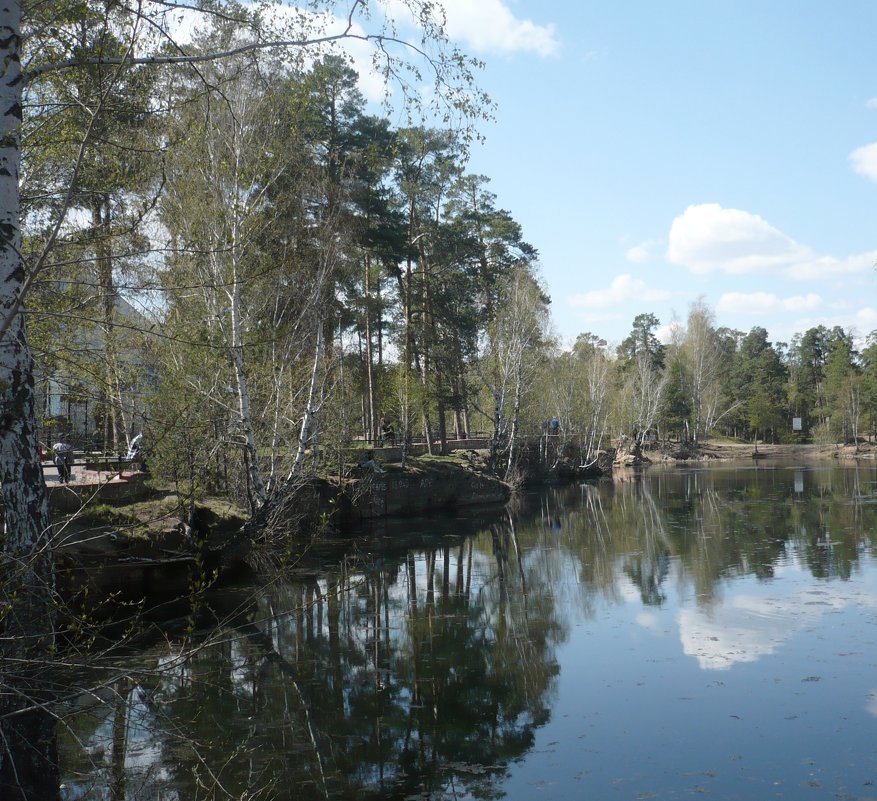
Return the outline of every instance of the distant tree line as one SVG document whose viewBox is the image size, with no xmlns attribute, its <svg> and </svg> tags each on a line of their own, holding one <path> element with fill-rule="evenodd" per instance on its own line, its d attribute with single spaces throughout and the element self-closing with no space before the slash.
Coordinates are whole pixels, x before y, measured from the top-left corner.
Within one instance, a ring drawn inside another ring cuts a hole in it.
<svg viewBox="0 0 877 801">
<path fill-rule="evenodd" d="M 631 332 L 617 350 L 617 386 L 620 390 L 619 408 L 632 403 L 629 414 L 618 419 L 617 431 L 693 443 L 711 435 L 781 442 L 857 443 L 861 437 L 877 435 L 877 331 L 870 333 L 859 351 L 852 331 L 818 325 L 794 336 L 790 343 L 770 343 L 767 331 L 759 325 L 746 332 L 715 326 L 713 313 L 700 299 L 692 304 L 685 324 L 673 326 L 671 340 L 663 345 L 654 335 L 661 322 L 651 313 L 636 316 Z M 638 395 L 655 399 L 651 405 L 634 404 Z"/>
</svg>

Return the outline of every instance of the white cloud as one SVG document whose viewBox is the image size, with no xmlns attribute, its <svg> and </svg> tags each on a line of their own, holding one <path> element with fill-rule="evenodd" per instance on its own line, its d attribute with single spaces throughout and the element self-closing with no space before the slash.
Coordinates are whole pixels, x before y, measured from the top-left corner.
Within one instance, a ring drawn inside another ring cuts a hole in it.
<svg viewBox="0 0 877 801">
<path fill-rule="evenodd" d="M 758 316 L 773 312 L 794 312 L 815 311 L 823 305 L 824 301 L 818 294 L 812 293 L 782 298 L 772 293 L 758 291 L 750 293 L 731 292 L 723 294 L 719 300 L 716 308 L 718 312 L 723 313 L 750 314 Z"/>
<path fill-rule="evenodd" d="M 800 244 L 759 216 L 742 210 L 725 208 L 717 204 L 690 205 L 681 215 L 675 218 L 670 229 L 667 259 L 700 274 L 715 272 L 738 274 L 750 272 L 780 272 L 793 280 L 823 280 L 838 276 L 867 272 L 877 261 L 877 251 L 853 254 L 844 258 L 817 255 L 808 247 Z"/>
<path fill-rule="evenodd" d="M 877 109 L 877 97 L 872 97 L 867 100 L 865 104 L 867 108 L 872 109 Z"/>
<path fill-rule="evenodd" d="M 674 320 L 666 324 L 659 326 L 655 331 L 655 336 L 662 344 L 667 345 L 681 340 L 684 332 L 684 328 L 678 320 Z"/>
<path fill-rule="evenodd" d="M 855 314 L 853 327 L 861 334 L 867 334 L 877 329 L 877 311 L 872 307 L 864 307 Z"/>
<path fill-rule="evenodd" d="M 358 87 L 368 101 L 381 102 L 385 97 L 388 90 L 392 93 L 393 86 L 388 86 L 383 76 L 376 72 L 373 62 L 374 46 L 363 39 L 367 32 L 358 21 L 336 16 L 327 12 L 313 13 L 292 5 L 275 3 L 262 9 L 263 16 L 270 19 L 278 37 L 290 39 L 310 39 L 341 34 L 348 29 L 353 38 L 346 38 L 331 44 L 309 47 L 294 54 L 301 59 L 304 66 L 309 67 L 327 51 L 347 55 L 351 60 L 351 66 L 359 75 Z M 209 30 L 212 17 L 192 8 L 182 7 L 165 16 L 169 36 L 178 44 L 190 43 L 194 37 Z"/>
<path fill-rule="evenodd" d="M 877 311 L 872 307 L 863 307 L 857 314 L 857 318 L 872 323 L 877 323 Z"/>
<path fill-rule="evenodd" d="M 849 158 L 851 166 L 854 172 L 864 176 L 872 181 L 877 182 L 877 143 L 873 143 L 858 148 L 851 152 Z"/>
<path fill-rule="evenodd" d="M 842 314 L 825 315 L 821 314 L 812 316 L 804 315 L 791 319 L 786 323 L 776 320 L 771 327 L 771 335 L 774 340 L 788 342 L 795 334 L 799 334 L 815 326 L 822 325 L 830 329 L 838 326 L 853 334 L 855 346 L 860 349 L 864 347 L 865 339 L 870 332 L 877 330 L 877 310 L 869 306 L 860 308 L 856 311 L 849 309 Z M 836 308 L 838 304 L 828 304 L 829 308 Z"/>
<path fill-rule="evenodd" d="M 444 8 L 446 21 L 445 29 L 449 37 L 479 52 L 505 53 L 520 52 L 534 52 L 542 56 L 552 56 L 560 50 L 554 24 L 540 25 L 528 19 L 517 18 L 503 0 L 444 0 L 442 4 Z M 399 0 L 385 0 L 383 5 L 390 10 L 396 19 L 411 19 L 410 14 Z"/>
<path fill-rule="evenodd" d="M 763 292 L 745 293 L 734 292 L 722 294 L 715 309 L 720 313 L 750 313 L 756 315 L 760 315 L 767 311 L 776 309 L 778 301 L 777 295 Z"/>
<path fill-rule="evenodd" d="M 516 17 L 503 0 L 444 0 L 443 5 L 446 19 L 445 30 L 450 39 L 474 51 L 485 53 L 533 52 L 544 57 L 559 53 L 560 45 L 554 24 L 540 25 L 530 20 Z M 289 38 L 340 34 L 349 27 L 351 36 L 362 37 L 367 33 L 359 17 L 351 21 L 345 16 L 337 16 L 328 12 L 314 13 L 290 4 L 276 2 L 264 8 L 263 13 L 272 15 L 277 26 L 294 26 L 296 30 Z M 354 38 L 348 38 L 324 48 L 345 53 L 352 59 L 352 66 L 360 75 L 359 88 L 367 99 L 374 102 L 382 101 L 388 88 L 382 76 L 375 71 L 372 61 L 375 51 L 373 43 Z M 385 17 L 399 24 L 400 38 L 417 42 L 417 34 L 412 32 L 417 22 L 401 0 L 381 0 L 373 11 L 375 29 Z M 171 18 L 173 31 L 178 41 L 188 42 L 206 18 L 202 13 L 183 8 Z M 317 47 L 309 49 L 305 62 L 314 60 L 322 51 Z"/>
<path fill-rule="evenodd" d="M 588 327 L 597 327 L 609 324 L 612 325 L 626 322 L 629 318 L 627 313 L 597 313 L 589 311 L 580 311 L 576 316 L 578 324 Z"/>
<path fill-rule="evenodd" d="M 614 279 L 610 287 L 577 294 L 569 298 L 569 305 L 576 307 L 603 307 L 633 301 L 657 301 L 669 299 L 672 295 L 670 291 L 650 288 L 642 280 L 633 278 L 630 274 L 621 274 Z"/>
<path fill-rule="evenodd" d="M 559 45 L 553 25 L 539 25 L 527 19 L 518 19 L 502 0 L 443 0 L 447 18 L 447 30 L 450 37 L 467 43 L 479 52 L 535 52 L 543 57 L 558 53 Z"/>
<path fill-rule="evenodd" d="M 781 308 L 785 311 L 795 312 L 812 311 L 820 308 L 823 304 L 823 299 L 817 293 L 809 293 L 806 295 L 799 295 L 786 298 L 781 301 Z"/>
<path fill-rule="evenodd" d="M 647 240 L 627 250 L 625 255 L 627 260 L 634 263 L 646 263 L 651 257 L 651 252 L 654 247 L 660 243 L 659 240 Z"/>
<path fill-rule="evenodd" d="M 724 208 L 718 204 L 690 205 L 681 216 L 676 217 L 671 225 L 667 255 L 668 260 L 702 274 L 717 271 L 740 273 L 788 266 L 792 263 L 810 258 L 810 252 L 757 215 L 741 210 Z"/>
<path fill-rule="evenodd" d="M 793 632 L 787 621 L 770 617 L 761 618 L 744 609 L 721 607 L 710 616 L 697 609 L 682 609 L 678 615 L 679 630 L 683 651 L 686 655 L 695 657 L 703 670 L 728 670 L 736 663 L 756 661 L 763 656 L 770 654 L 785 640 L 791 637 Z"/>
<path fill-rule="evenodd" d="M 877 250 L 858 254 L 854 254 L 842 259 L 831 256 L 816 257 L 791 265 L 785 270 L 785 274 L 794 279 L 801 280 L 815 280 L 844 275 L 863 273 L 874 267 L 877 262 Z"/>
</svg>

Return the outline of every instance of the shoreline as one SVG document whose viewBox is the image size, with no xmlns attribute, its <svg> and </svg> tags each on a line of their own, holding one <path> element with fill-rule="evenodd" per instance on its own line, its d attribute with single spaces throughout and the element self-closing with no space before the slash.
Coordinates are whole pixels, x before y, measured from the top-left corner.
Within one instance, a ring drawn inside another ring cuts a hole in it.
<svg viewBox="0 0 877 801">
<path fill-rule="evenodd" d="M 793 458 L 817 461 L 822 460 L 874 460 L 877 456 L 877 443 L 868 441 L 859 444 L 858 449 L 853 445 L 797 443 L 783 444 L 757 443 L 757 453 L 760 458 Z M 654 459 L 649 451 L 645 454 L 654 462 L 668 461 L 677 462 L 704 460 L 720 460 L 727 461 L 741 459 L 751 459 L 756 452 L 755 443 L 713 442 L 709 441 L 701 446 L 701 453 L 688 459 L 673 458 L 671 454 L 656 454 Z"/>
</svg>

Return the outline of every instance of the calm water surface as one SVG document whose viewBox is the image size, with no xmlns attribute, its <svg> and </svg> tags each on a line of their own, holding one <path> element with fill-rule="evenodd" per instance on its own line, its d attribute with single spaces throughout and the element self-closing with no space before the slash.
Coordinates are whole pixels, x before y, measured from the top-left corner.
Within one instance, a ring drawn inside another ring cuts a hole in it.
<svg viewBox="0 0 877 801">
<path fill-rule="evenodd" d="M 66 706 L 61 745 L 66 798 L 135 799 L 651 799 L 706 797 L 726 799 L 877 799 L 877 469 L 867 466 L 748 464 L 690 469 L 653 468 L 638 478 L 555 489 L 525 497 L 518 508 L 460 519 L 397 524 L 344 556 L 303 567 L 290 579 L 229 590 L 215 605 L 218 624 L 192 656 L 171 640 L 130 660 L 108 687 Z"/>
</svg>

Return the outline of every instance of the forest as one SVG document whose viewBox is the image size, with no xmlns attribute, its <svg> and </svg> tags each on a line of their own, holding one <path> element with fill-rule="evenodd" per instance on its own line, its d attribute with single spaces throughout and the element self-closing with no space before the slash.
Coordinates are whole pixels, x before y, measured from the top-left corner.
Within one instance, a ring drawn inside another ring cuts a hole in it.
<svg viewBox="0 0 877 801">
<path fill-rule="evenodd" d="M 686 320 L 673 323 L 671 342 L 656 339 L 661 321 L 647 311 L 634 317 L 629 337 L 614 345 L 589 332 L 564 343 L 552 331 L 549 295 L 541 280 L 538 249 L 490 189 L 490 178 L 466 171 L 476 120 L 491 113 L 489 100 L 470 91 L 467 124 L 395 124 L 362 95 L 358 72 L 340 51 L 293 59 L 284 48 L 240 49 L 242 9 L 237 16 L 210 15 L 191 41 L 188 60 L 140 64 L 130 53 L 142 43 L 121 6 L 91 4 L 69 10 L 64 26 L 34 29 L 22 132 L 22 255 L 29 268 L 24 309 L 34 361 L 36 423 L 43 442 L 66 431 L 82 449 L 123 453 L 132 437 L 145 429 L 154 471 L 194 495 L 223 491 L 254 509 L 294 478 L 339 464 L 351 443 L 377 441 L 381 419 L 390 421 L 402 442 L 420 438 L 442 453 L 450 440 L 475 434 L 490 439 L 501 475 L 512 477 L 517 444 L 556 417 L 562 436 L 578 442 L 584 463 L 613 443 L 697 442 L 718 434 L 745 439 L 848 442 L 875 431 L 877 331 L 858 349 L 852 332 L 819 326 L 800 333 L 789 343 L 771 343 L 761 326 L 745 332 L 721 328 L 703 299 L 693 299 Z M 40 59 L 58 60 L 70 53 L 66 69 L 42 69 Z M 191 54 L 232 54 L 195 60 Z"/>
</svg>

